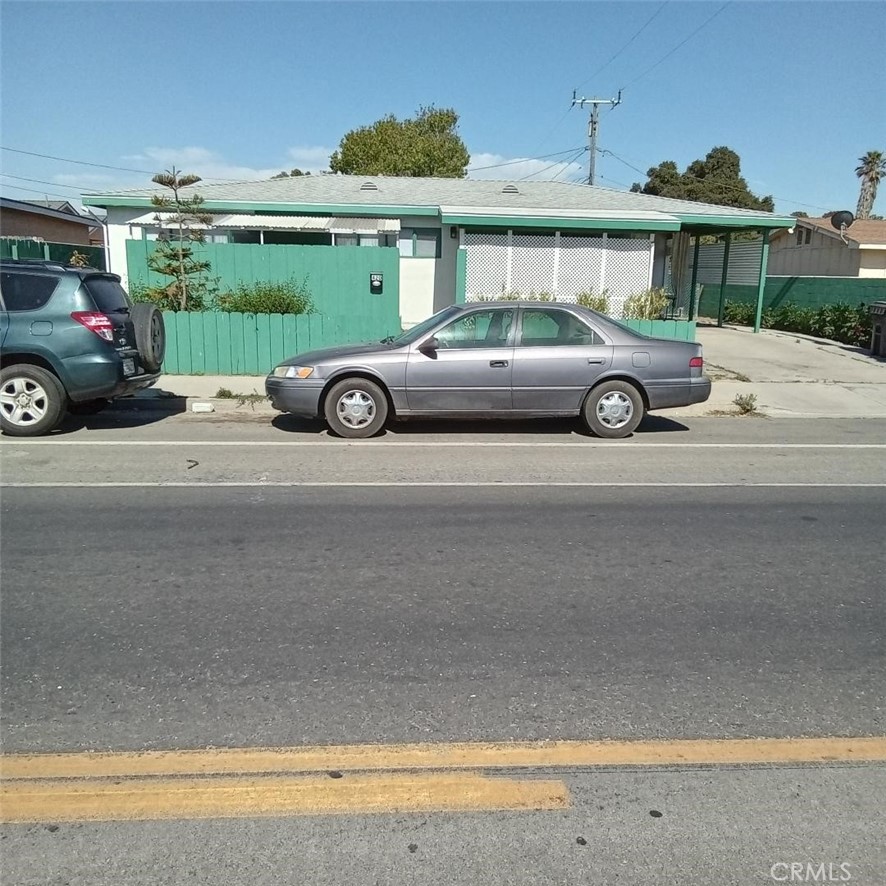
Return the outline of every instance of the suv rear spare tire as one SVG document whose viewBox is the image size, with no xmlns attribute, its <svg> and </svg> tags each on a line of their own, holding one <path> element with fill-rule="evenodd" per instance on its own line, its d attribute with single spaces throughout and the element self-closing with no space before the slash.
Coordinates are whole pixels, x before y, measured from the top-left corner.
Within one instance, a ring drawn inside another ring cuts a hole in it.
<svg viewBox="0 0 886 886">
<path fill-rule="evenodd" d="M 144 369 L 150 372 L 155 372 L 161 369 L 165 353 L 166 336 L 164 319 L 162 313 L 155 305 L 147 303 L 137 303 L 132 306 L 130 315 L 133 323 L 137 347 Z"/>
<path fill-rule="evenodd" d="M 0 370 L 0 426 L 5 435 L 23 437 L 44 435 L 55 429 L 64 418 L 67 396 L 62 384 L 56 376 L 41 367 L 29 364 L 16 364 Z"/>
</svg>

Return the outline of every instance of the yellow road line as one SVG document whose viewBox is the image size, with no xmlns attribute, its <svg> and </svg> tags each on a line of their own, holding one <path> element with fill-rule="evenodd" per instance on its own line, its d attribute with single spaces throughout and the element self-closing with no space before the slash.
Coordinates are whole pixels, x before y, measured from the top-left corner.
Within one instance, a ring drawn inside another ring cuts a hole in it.
<svg viewBox="0 0 886 886">
<path fill-rule="evenodd" d="M 509 810 L 516 811 L 565 809 L 570 803 L 565 783 L 558 780 L 523 780 L 490 778 L 472 773 L 444 774 L 426 773 L 346 777 L 252 778 L 143 779 L 114 783 L 103 780 L 30 781 L 7 783 L 0 790 L 0 820 L 7 823 L 218 818 L 364 813 Z"/>
<path fill-rule="evenodd" d="M 320 772 L 329 770 L 350 771 L 523 768 L 540 767 L 781 764 L 808 764 L 834 762 L 886 762 L 886 737 L 643 741 L 579 741 L 326 746 L 279 748 L 230 749 L 19 755 L 0 756 L 0 776 L 4 779 L 25 779 Z"/>
</svg>

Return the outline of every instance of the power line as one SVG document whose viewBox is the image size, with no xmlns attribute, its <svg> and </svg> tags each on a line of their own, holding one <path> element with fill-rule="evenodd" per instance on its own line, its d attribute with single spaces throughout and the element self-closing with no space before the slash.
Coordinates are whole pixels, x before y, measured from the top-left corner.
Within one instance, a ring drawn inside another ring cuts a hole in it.
<svg viewBox="0 0 886 886">
<path fill-rule="evenodd" d="M 18 149 L 16 149 L 4 146 L 0 146 L 0 150 L 7 151 L 13 153 L 36 157 L 74 164 L 106 169 L 139 173 L 153 175 L 157 173 L 145 170 L 122 167 L 77 160 Z"/>
<path fill-rule="evenodd" d="M 566 168 L 572 163 L 583 153 L 588 149 L 582 146 L 571 157 L 565 161 L 558 161 L 538 171 L 529 173 L 517 180 L 520 181 L 524 181 L 533 176 L 538 176 L 558 165 L 565 164 Z"/>
<path fill-rule="evenodd" d="M 482 167 L 468 167 L 466 171 L 472 172 L 499 168 L 535 160 L 542 160 L 575 152 L 577 150 L 584 150 L 584 147 L 578 148 L 573 147 L 569 149 L 535 157 L 522 158 Z"/>
<path fill-rule="evenodd" d="M 670 0 L 665 0 L 646 21 L 618 51 L 602 65 L 598 68 L 581 84 L 576 89 L 580 89 L 586 84 L 600 73 L 630 46 L 646 29 L 652 22 L 664 9 Z"/>
<path fill-rule="evenodd" d="M 60 198 L 66 200 L 72 199 L 70 195 L 65 195 L 55 192 L 23 187 L 10 184 L 4 182 L 0 182 L 0 189 L 14 189 L 33 194 L 37 193 L 47 197 L 51 196 Z"/>
<path fill-rule="evenodd" d="M 40 153 L 7 147 L 0 145 L 0 150 L 18 154 L 46 159 L 73 164 L 111 170 L 138 173 L 150 176 L 157 174 L 156 170 L 152 171 L 110 165 L 77 160 Z M 234 179 L 207 177 L 201 180 L 209 182 L 239 182 L 244 179 Z"/>
<path fill-rule="evenodd" d="M 49 185 L 53 187 L 63 188 L 77 191 L 79 192 L 92 190 L 92 186 L 89 187 L 77 185 L 68 185 L 61 183 L 35 179 L 18 176 L 7 173 L 0 173 L 4 177 L 11 178 L 16 180 L 42 184 Z"/>
<path fill-rule="evenodd" d="M 726 9 L 729 4 L 730 0 L 726 0 L 718 9 L 684 39 L 652 65 L 621 89 L 625 90 L 633 85 L 648 74 L 673 55 Z"/>
</svg>

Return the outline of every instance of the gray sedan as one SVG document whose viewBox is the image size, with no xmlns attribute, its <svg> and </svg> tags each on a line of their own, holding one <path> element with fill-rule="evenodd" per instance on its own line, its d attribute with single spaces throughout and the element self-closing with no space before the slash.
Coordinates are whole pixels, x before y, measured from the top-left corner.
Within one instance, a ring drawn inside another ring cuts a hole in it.
<svg viewBox="0 0 886 886">
<path fill-rule="evenodd" d="M 580 416 L 590 431 L 600 437 L 619 438 L 633 433 L 646 411 L 707 401 L 712 385 L 704 376 L 701 344 L 646 337 L 595 311 L 575 305 L 523 301 L 452 305 L 398 336 L 370 344 L 333 347 L 300 354 L 277 366 L 266 379 L 266 391 L 276 409 L 306 418 L 324 417 L 331 430 L 342 437 L 361 438 L 378 434 L 389 418 L 412 417 L 480 418 Z"/>
</svg>

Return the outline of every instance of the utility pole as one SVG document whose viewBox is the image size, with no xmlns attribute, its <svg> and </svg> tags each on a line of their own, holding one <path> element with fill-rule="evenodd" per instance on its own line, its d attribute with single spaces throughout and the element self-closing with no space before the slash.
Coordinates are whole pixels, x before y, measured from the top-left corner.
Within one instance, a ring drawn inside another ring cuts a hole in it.
<svg viewBox="0 0 886 886">
<path fill-rule="evenodd" d="M 599 126 L 599 105 L 610 105 L 612 110 L 621 103 L 621 89 L 616 99 L 578 98 L 574 89 L 572 102 L 572 106 L 578 105 L 583 108 L 586 104 L 591 105 L 591 111 L 588 130 L 590 155 L 588 185 L 595 185 L 596 149 Z"/>
</svg>

